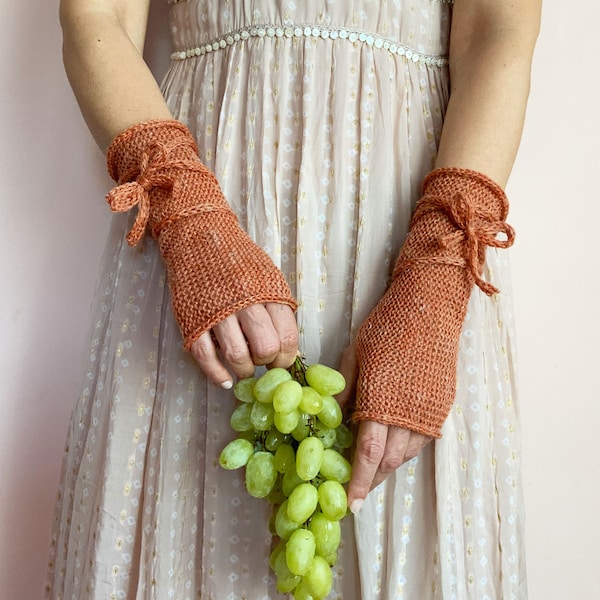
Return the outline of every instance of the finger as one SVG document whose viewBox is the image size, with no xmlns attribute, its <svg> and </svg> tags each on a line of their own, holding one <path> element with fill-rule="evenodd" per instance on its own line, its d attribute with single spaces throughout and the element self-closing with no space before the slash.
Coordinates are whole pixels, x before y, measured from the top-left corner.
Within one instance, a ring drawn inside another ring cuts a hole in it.
<svg viewBox="0 0 600 600">
<path fill-rule="evenodd" d="M 237 313 L 238 321 L 246 341 L 254 365 L 265 365 L 271 363 L 278 354 L 280 346 L 279 336 L 274 326 L 270 315 L 266 308 L 263 304 L 255 304 L 247 307 Z"/>
<path fill-rule="evenodd" d="M 416 432 L 412 432 L 405 453 L 404 462 L 408 462 L 417 456 L 425 445 L 429 442 L 431 438 L 422 434 Z"/>
<path fill-rule="evenodd" d="M 233 385 L 233 380 L 231 375 L 220 360 L 214 343 L 208 330 L 200 336 L 193 344 L 190 350 L 193 357 L 209 380 L 218 385 L 226 389 L 230 389 Z"/>
<path fill-rule="evenodd" d="M 388 431 L 388 427 L 376 422 L 362 421 L 359 426 L 352 468 L 352 474 L 348 489 L 348 504 L 352 512 L 356 513 L 360 508 L 371 487 L 373 480 L 377 472 L 385 450 Z"/>
<path fill-rule="evenodd" d="M 267 303 L 265 307 L 271 318 L 274 328 L 278 335 L 279 341 L 279 350 L 277 355 L 269 365 L 271 367 L 280 367 L 287 368 L 293 364 L 298 354 L 298 329 L 296 319 L 294 313 L 290 307 L 284 304 L 276 303 Z"/>
<path fill-rule="evenodd" d="M 353 344 L 344 349 L 338 368 L 339 372 L 343 375 L 346 381 L 346 388 L 339 394 L 336 397 L 344 413 L 346 419 L 350 417 L 350 413 L 354 410 L 356 383 L 358 375 L 358 365 L 355 353 L 355 345 Z"/>
<path fill-rule="evenodd" d="M 394 471 L 405 462 L 405 456 L 410 444 L 411 436 L 413 432 L 404 428 L 394 426 L 390 426 L 389 428 L 385 454 L 379 466 L 379 471 L 387 475 Z"/>
<path fill-rule="evenodd" d="M 407 462 L 416 457 L 419 453 L 433 438 L 415 432 L 400 428 L 394 427 L 390 427 L 384 458 L 374 479 L 372 486 L 374 488 L 387 478 L 391 473 Z"/>
<path fill-rule="evenodd" d="M 247 341 L 238 321 L 237 315 L 232 315 L 215 325 L 213 331 L 219 344 L 221 356 L 227 365 L 229 365 L 237 377 L 241 379 L 250 377 L 254 374 L 255 366 L 249 350 Z"/>
<path fill-rule="evenodd" d="M 398 427 L 390 426 L 388 429 L 388 433 L 385 450 L 377 472 L 374 477 L 371 489 L 375 488 L 406 461 L 407 452 L 410 446 L 412 436 L 417 434 L 406 429 Z"/>
<path fill-rule="evenodd" d="M 429 443 L 433 441 L 434 438 L 433 438 L 429 436 L 423 436 L 422 442 L 421 445 L 421 449 L 425 448 Z"/>
</svg>

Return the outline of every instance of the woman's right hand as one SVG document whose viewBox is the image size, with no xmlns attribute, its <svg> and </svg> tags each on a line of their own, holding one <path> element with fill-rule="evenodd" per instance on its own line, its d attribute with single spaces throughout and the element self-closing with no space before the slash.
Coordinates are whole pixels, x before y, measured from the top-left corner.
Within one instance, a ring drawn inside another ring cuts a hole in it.
<svg viewBox="0 0 600 600">
<path fill-rule="evenodd" d="M 298 331 L 294 313 L 289 305 L 277 303 L 252 304 L 231 315 L 213 327 L 211 331 L 204 332 L 191 346 L 192 355 L 209 380 L 228 390 L 233 384 L 232 372 L 237 378 L 252 377 L 257 366 L 281 367 L 288 368 L 294 361 L 298 352 Z"/>
</svg>

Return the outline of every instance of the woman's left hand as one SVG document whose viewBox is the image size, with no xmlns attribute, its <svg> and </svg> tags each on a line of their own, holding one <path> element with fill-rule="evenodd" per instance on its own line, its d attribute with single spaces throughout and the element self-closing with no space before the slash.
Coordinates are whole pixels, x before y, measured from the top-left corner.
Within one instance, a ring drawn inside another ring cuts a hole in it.
<svg viewBox="0 0 600 600">
<path fill-rule="evenodd" d="M 354 514 L 360 509 L 367 494 L 384 480 L 387 476 L 413 457 L 434 438 L 403 428 L 385 425 L 374 421 L 361 421 L 358 425 L 358 432 L 354 447 L 354 454 L 352 464 L 352 475 L 348 489 L 348 505 Z M 345 414 L 351 413 L 358 374 L 354 344 L 345 350 L 338 368 L 346 379 L 347 385 L 344 391 L 337 398 Z"/>
</svg>

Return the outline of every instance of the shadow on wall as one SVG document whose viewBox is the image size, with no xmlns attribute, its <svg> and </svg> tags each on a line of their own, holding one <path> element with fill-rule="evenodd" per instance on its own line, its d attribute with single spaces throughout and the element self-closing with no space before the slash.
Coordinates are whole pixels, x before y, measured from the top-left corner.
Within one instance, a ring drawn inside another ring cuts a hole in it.
<svg viewBox="0 0 600 600">
<path fill-rule="evenodd" d="M 68 418 L 80 378 L 81 351 L 89 318 L 88 309 L 110 216 L 103 198 L 109 182 L 102 156 L 88 134 L 64 75 L 61 54 L 61 37 L 56 2 L 21 4 L 5 13 L 0 26 L 3 88 L 0 109 L 4 118 L 0 156 L 4 171 L 2 201 L 4 210 L 2 241 L 10 254 L 2 262 L 2 323 L 2 422 L 0 426 L 0 518 L 0 580 L 4 596 L 21 600 L 41 597 L 49 543 L 51 514 L 57 489 L 60 462 Z"/>
<path fill-rule="evenodd" d="M 103 157 L 89 135 L 67 81 L 62 64 L 61 39 L 57 2 L 25 4 L 5 14 L 0 26 L 3 88 L 11 93 L 0 96 L 0 108 L 5 123 L 0 151 L 0 160 L 8 175 L 3 191 L 4 218 L 1 237 L 10 255 L 2 266 L 1 326 L 3 343 L 1 366 L 3 418 L 0 427 L 0 576 L 3 592 L 14 600 L 27 600 L 40 597 L 45 577 L 51 522 L 68 419 L 81 382 L 81 357 L 89 326 L 89 310 L 110 218 L 104 197 L 111 185 Z M 167 67 L 170 50 L 167 2 L 152 2 L 146 56 L 159 81 Z M 36 44 L 23 43 L 35 38 Z"/>
<path fill-rule="evenodd" d="M 169 8 L 170 5 L 166 2 L 151 2 L 146 43 L 145 48 L 145 58 L 159 82 L 160 82 L 169 65 L 172 49 L 169 36 L 168 18 Z"/>
</svg>

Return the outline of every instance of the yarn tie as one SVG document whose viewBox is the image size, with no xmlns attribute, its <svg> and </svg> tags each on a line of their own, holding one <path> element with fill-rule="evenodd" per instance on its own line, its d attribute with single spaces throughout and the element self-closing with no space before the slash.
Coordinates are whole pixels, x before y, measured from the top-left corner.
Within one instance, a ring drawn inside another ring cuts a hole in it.
<svg viewBox="0 0 600 600">
<path fill-rule="evenodd" d="M 484 259 L 486 246 L 505 249 L 513 244 L 515 236 L 514 229 L 504 221 L 490 219 L 490 215 L 479 209 L 476 201 L 463 192 L 457 192 L 452 198 L 432 195 L 426 196 L 419 202 L 412 219 L 413 224 L 427 213 L 438 211 L 445 213 L 457 229 L 453 232 L 442 235 L 436 239 L 439 248 L 447 252 L 447 256 L 428 256 L 409 258 L 401 260 L 396 270 L 402 270 L 419 263 L 432 264 L 447 264 L 466 268 L 472 276 L 476 285 L 486 294 L 490 296 L 500 291 L 481 277 L 481 265 Z M 498 234 L 504 234 L 505 239 L 498 238 Z"/>
<path fill-rule="evenodd" d="M 135 246 L 143 236 L 150 218 L 150 192 L 156 188 L 161 188 L 166 190 L 173 189 L 176 183 L 176 176 L 175 169 L 184 169 L 190 171 L 202 171 L 202 164 L 196 161 L 171 159 L 173 152 L 183 146 L 182 142 L 160 143 L 149 144 L 142 153 L 139 168 L 137 172 L 125 172 L 120 178 L 119 185 L 114 188 L 107 194 L 106 199 L 113 212 L 126 212 L 136 206 L 138 210 L 134 223 L 126 238 L 130 246 Z M 214 206 L 206 205 L 192 210 L 182 211 L 165 219 L 152 227 L 152 235 L 156 238 L 162 229 L 182 217 L 206 211 L 214 210 Z"/>
</svg>

